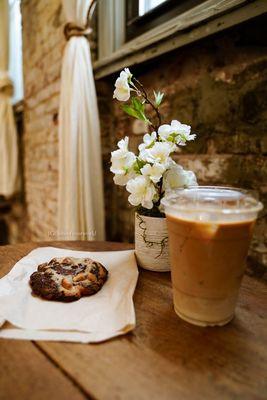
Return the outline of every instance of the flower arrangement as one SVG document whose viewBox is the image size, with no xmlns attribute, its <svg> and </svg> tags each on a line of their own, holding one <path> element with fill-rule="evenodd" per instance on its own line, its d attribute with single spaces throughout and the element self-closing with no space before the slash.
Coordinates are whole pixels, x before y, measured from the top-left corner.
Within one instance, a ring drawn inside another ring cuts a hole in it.
<svg viewBox="0 0 267 400">
<path fill-rule="evenodd" d="M 127 67 L 120 74 L 115 83 L 115 88 L 113 97 L 124 103 L 122 108 L 127 114 L 144 122 L 148 127 L 151 133 L 146 133 L 143 138 L 143 142 L 138 147 L 139 152 L 138 155 L 128 150 L 129 140 L 127 136 L 118 142 L 118 149 L 111 153 L 111 171 L 114 175 L 113 179 L 116 185 L 126 186 L 126 190 L 130 193 L 128 199 L 131 205 L 136 206 L 139 214 L 160 217 L 164 216 L 161 210 L 161 201 L 165 194 L 174 189 L 193 185 L 197 185 L 196 175 L 191 171 L 185 170 L 172 159 L 171 155 L 179 150 L 179 146 L 185 146 L 187 142 L 195 139 L 196 135 L 191 133 L 191 127 L 176 120 L 172 120 L 170 124 L 162 124 L 162 117 L 160 113 L 160 107 L 162 103 L 164 95 L 163 93 L 154 91 L 154 96 L 153 100 L 149 98 L 144 86 L 135 78 Z M 155 114 L 156 124 L 151 118 L 146 115 L 146 106 L 149 106 Z"/>
</svg>

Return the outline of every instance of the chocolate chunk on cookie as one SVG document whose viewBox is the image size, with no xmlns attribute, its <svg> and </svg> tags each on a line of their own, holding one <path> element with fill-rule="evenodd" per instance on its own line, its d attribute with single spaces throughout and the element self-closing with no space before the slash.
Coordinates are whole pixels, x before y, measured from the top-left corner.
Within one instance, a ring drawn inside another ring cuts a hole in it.
<svg viewBox="0 0 267 400">
<path fill-rule="evenodd" d="M 44 263 L 38 266 L 37 271 L 30 276 L 30 285 L 34 294 L 45 299 L 66 302 L 74 301 L 79 299 L 83 296 L 89 296 L 94 294 L 100 290 L 106 281 L 108 276 L 108 272 L 105 267 L 101 264 L 88 258 L 81 259 L 79 258 L 66 257 L 64 258 L 54 258 L 47 263 Z"/>
</svg>

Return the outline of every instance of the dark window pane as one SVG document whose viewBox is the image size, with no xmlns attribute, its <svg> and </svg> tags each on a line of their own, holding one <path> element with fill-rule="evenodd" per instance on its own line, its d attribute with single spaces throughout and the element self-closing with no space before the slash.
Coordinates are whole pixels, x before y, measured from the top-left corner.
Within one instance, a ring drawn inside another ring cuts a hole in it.
<svg viewBox="0 0 267 400">
<path fill-rule="evenodd" d="M 126 0 L 126 42 L 157 26 L 181 14 L 199 4 L 203 3 L 204 0 Z"/>
</svg>

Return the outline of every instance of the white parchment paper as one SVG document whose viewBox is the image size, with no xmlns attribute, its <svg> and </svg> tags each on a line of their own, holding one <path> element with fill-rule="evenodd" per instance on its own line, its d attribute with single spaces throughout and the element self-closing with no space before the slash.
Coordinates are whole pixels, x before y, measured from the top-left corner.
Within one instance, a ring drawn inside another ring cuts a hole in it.
<svg viewBox="0 0 267 400">
<path fill-rule="evenodd" d="M 48 247 L 39 247 L 17 262 L 9 273 L 0 280 L 0 338 L 24 339 L 33 340 L 49 340 L 81 342 L 85 343 L 102 341 L 125 333 L 135 328 L 135 313 L 132 299 L 138 277 L 138 271 L 133 250 L 105 252 L 88 252 Z M 89 257 L 103 264 L 109 272 L 109 278 L 101 290 L 96 294 L 90 297 L 84 297 L 77 301 L 70 303 L 65 303 L 44 300 L 32 295 L 29 280 L 30 275 L 36 270 L 39 264 L 49 261 L 54 257 L 69 257 Z M 9 322 L 13 327 L 9 327 L 4 322 Z"/>
</svg>

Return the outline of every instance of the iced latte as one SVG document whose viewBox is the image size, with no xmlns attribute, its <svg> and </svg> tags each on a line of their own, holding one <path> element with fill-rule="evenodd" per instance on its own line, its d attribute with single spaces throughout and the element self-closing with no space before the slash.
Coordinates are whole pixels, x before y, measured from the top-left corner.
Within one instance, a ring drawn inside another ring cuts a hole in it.
<svg viewBox="0 0 267 400">
<path fill-rule="evenodd" d="M 254 225 L 258 211 L 263 207 L 259 202 L 246 192 L 238 189 L 215 187 L 194 187 L 187 189 L 183 189 L 170 193 L 163 201 L 167 218 L 170 244 L 172 283 L 173 287 L 174 305 L 176 313 L 183 319 L 194 324 L 203 326 L 214 325 L 223 325 L 230 321 L 233 316 L 241 280 L 244 272 L 246 258 L 253 231 Z"/>
</svg>

